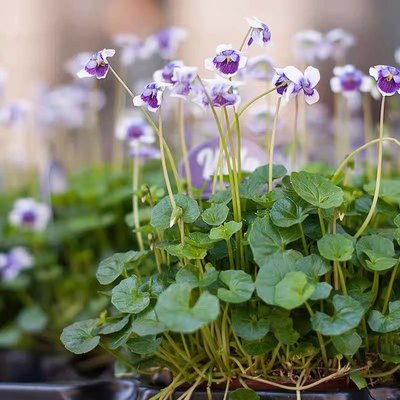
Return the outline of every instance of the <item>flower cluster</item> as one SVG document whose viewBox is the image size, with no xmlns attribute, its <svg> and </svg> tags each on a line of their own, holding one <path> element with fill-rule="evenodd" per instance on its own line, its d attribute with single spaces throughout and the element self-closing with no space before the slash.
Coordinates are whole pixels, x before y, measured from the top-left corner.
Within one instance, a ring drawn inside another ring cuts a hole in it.
<svg viewBox="0 0 400 400">
<path fill-rule="evenodd" d="M 31 254 L 23 247 L 14 247 L 7 253 L 0 253 L 0 276 L 2 281 L 8 282 L 14 280 L 24 269 L 28 269 L 32 267 L 34 263 L 34 260 Z"/>
<path fill-rule="evenodd" d="M 9 223 L 13 226 L 36 231 L 43 231 L 46 227 L 51 217 L 51 209 L 47 204 L 39 202 L 32 198 L 21 198 L 14 202 L 13 208 L 9 215 Z"/>
</svg>

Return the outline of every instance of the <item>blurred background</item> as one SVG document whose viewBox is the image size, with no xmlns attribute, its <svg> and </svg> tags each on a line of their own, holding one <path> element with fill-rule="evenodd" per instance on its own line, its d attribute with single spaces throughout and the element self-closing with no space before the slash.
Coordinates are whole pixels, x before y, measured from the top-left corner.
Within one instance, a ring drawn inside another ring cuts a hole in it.
<svg viewBox="0 0 400 400">
<path fill-rule="evenodd" d="M 80 52 L 93 52 L 105 47 L 115 48 L 115 35 L 131 33 L 143 38 L 167 26 L 178 26 L 187 30 L 187 38 L 179 48 L 177 56 L 187 64 L 202 67 L 204 58 L 212 56 L 218 43 L 231 43 L 238 48 L 247 29 L 244 17 L 254 15 L 268 24 L 272 33 L 272 46 L 267 49 L 252 49 L 252 54 L 263 53 L 271 56 L 276 66 L 301 65 L 293 56 L 293 37 L 299 30 L 314 29 L 323 32 L 339 27 L 353 33 L 357 42 L 350 50 L 346 60 L 367 73 L 369 66 L 383 63 L 394 64 L 394 51 L 400 43 L 400 26 L 397 20 L 400 10 L 400 2 L 396 0 L 338 0 L 332 1 L 310 0 L 287 0 L 283 2 L 268 0 L 236 1 L 216 0 L 56 0 L 1 0 L 0 45 L 2 49 L 0 56 L 0 69 L 5 72 L 3 96 L 1 102 L 3 109 L 0 113 L 0 164 L 2 168 L 2 182 L 15 185 L 33 169 L 43 168 L 50 155 L 61 159 L 67 170 L 76 167 L 76 163 L 65 159 L 69 143 L 76 143 L 78 135 L 90 135 L 81 127 L 88 119 L 76 109 L 66 111 L 69 120 L 60 125 L 43 105 L 49 92 L 59 85 L 72 82 L 73 75 L 67 72 L 66 61 Z M 108 159 L 112 158 L 115 121 L 116 97 L 114 77 L 89 84 L 101 89 L 101 97 L 95 101 L 99 120 L 87 131 L 96 131 L 85 145 L 90 150 L 90 140 L 101 135 L 101 157 Z M 152 71 L 162 66 L 164 61 L 156 55 L 144 61 L 140 60 L 125 69 L 131 88 L 141 87 L 140 82 L 151 80 Z M 333 61 L 326 61 L 319 65 L 322 77 L 320 87 L 323 104 L 332 102 L 329 92 L 329 80 L 332 75 Z M 112 64 L 119 64 L 116 56 Z M 64 91 L 57 93 L 63 99 Z M 12 108 L 16 100 L 18 107 Z M 57 149 L 57 142 L 63 144 Z"/>
</svg>

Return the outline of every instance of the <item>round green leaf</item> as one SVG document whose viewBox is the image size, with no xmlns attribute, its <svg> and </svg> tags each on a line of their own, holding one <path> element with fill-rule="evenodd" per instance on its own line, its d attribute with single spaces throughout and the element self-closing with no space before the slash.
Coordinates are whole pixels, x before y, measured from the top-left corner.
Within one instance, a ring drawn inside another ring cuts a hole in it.
<svg viewBox="0 0 400 400">
<path fill-rule="evenodd" d="M 314 291 L 314 285 L 309 283 L 307 277 L 303 272 L 297 271 L 289 271 L 284 277 L 276 286 L 275 289 L 274 302 L 279 306 L 286 309 L 290 310 L 298 307 L 305 303 L 310 297 Z"/>
<path fill-rule="evenodd" d="M 236 308 L 232 311 L 232 324 L 235 335 L 246 340 L 258 340 L 264 337 L 269 331 L 269 322 L 264 318 L 258 318 L 257 314 L 253 311 L 249 311 L 248 307 L 242 307 Z"/>
<path fill-rule="evenodd" d="M 96 335 L 92 335 L 97 325 L 97 319 L 89 319 L 91 320 L 81 321 L 77 322 L 65 328 L 64 329 L 60 337 L 61 341 L 66 348 L 68 350 L 76 354 L 81 354 L 86 353 L 94 349 L 98 345 L 100 340 L 100 336 Z"/>
<path fill-rule="evenodd" d="M 46 327 L 48 320 L 47 316 L 44 312 L 39 306 L 31 306 L 33 307 L 26 308 L 21 311 L 18 316 L 17 319 L 18 324 L 23 331 L 31 333 L 41 332 Z"/>
<path fill-rule="evenodd" d="M 388 308 L 389 310 L 386 316 L 380 312 L 376 310 L 370 312 L 368 320 L 368 324 L 374 332 L 385 333 L 396 331 L 400 329 L 400 300 L 396 301 L 390 302 Z"/>
<path fill-rule="evenodd" d="M 136 276 L 132 276 L 121 281 L 118 285 L 113 288 L 112 293 L 111 302 L 120 312 L 133 314 L 137 314 L 144 310 L 149 304 L 150 300 L 149 293 L 145 292 L 144 293 L 139 291 L 139 284 Z"/>
<path fill-rule="evenodd" d="M 352 331 L 346 332 L 340 335 L 332 336 L 332 342 L 336 349 L 339 353 L 345 356 L 353 356 L 358 350 L 362 344 L 362 340 L 360 336 L 353 329 Z"/>
<path fill-rule="evenodd" d="M 154 335 L 147 335 L 149 336 L 144 336 L 131 339 L 125 343 L 130 351 L 136 354 L 145 355 L 154 353 L 159 347 L 161 343 L 162 339 L 161 337 L 158 338 Z"/>
<path fill-rule="evenodd" d="M 229 208 L 223 203 L 218 203 L 220 204 L 215 204 L 209 208 L 205 210 L 202 214 L 202 217 L 203 221 L 207 223 L 208 225 L 217 226 L 221 225 L 226 219 L 228 216 L 229 212 Z"/>
<path fill-rule="evenodd" d="M 232 400 L 260 400 L 260 396 L 255 392 L 251 389 L 239 388 L 241 389 L 237 389 L 230 394 L 229 399 Z"/>
<path fill-rule="evenodd" d="M 219 275 L 220 278 L 223 283 L 228 286 L 229 289 L 219 288 L 217 294 L 220 299 L 228 303 L 241 303 L 246 301 L 250 299 L 255 289 L 255 285 L 253 281 L 251 276 L 243 271 L 239 270 L 229 270 L 225 271 L 221 271 Z"/>
<path fill-rule="evenodd" d="M 361 304 L 356 300 L 349 296 L 335 295 L 332 301 L 335 310 L 333 316 L 330 316 L 321 312 L 316 312 L 311 318 L 311 323 L 314 330 L 324 335 L 333 336 L 340 335 L 358 326 L 364 313 L 364 310 Z"/>
<path fill-rule="evenodd" d="M 354 251 L 354 246 L 352 240 L 340 234 L 326 234 L 317 242 L 319 253 L 325 258 L 329 260 L 336 261 L 346 261 L 351 259 Z"/>
<path fill-rule="evenodd" d="M 287 252 L 273 254 L 267 257 L 259 271 L 255 283 L 258 296 L 267 304 L 276 305 L 275 294 L 276 287 L 284 278 L 287 273 L 295 270 L 295 266 L 298 259 L 302 257 L 300 252 L 292 250 L 285 251 Z"/>
<path fill-rule="evenodd" d="M 156 335 L 165 331 L 166 327 L 158 318 L 154 310 L 149 310 L 137 315 L 135 319 L 132 324 L 132 331 L 140 336 Z"/>
<path fill-rule="evenodd" d="M 242 222 L 228 221 L 230 222 L 225 223 L 222 225 L 211 229 L 209 235 L 210 239 L 215 240 L 228 240 L 237 232 L 241 230 L 242 226 Z"/>
<path fill-rule="evenodd" d="M 173 213 L 173 209 L 169 197 L 167 196 L 157 203 L 152 210 L 150 223 L 153 227 L 161 229 L 166 229 L 170 227 L 171 217 Z M 187 196 L 180 194 L 174 196 L 176 205 L 182 209 L 182 218 L 184 222 L 189 224 L 195 222 L 200 215 L 200 211 L 197 202 Z"/>
<path fill-rule="evenodd" d="M 308 215 L 307 210 L 302 209 L 301 205 L 297 204 L 292 200 L 288 198 L 284 198 L 275 202 L 272 207 L 270 215 L 272 221 L 276 226 L 283 227 L 288 227 L 302 223 L 306 219 Z"/>
<path fill-rule="evenodd" d="M 204 248 L 192 246 L 191 244 L 185 243 L 181 243 L 177 244 L 169 244 L 163 248 L 170 254 L 179 258 L 186 258 L 191 260 L 194 259 L 204 259 L 208 251 Z"/>
<path fill-rule="evenodd" d="M 160 321 L 170 330 L 174 332 L 187 333 L 193 332 L 210 323 L 218 317 L 220 310 L 219 301 L 217 297 L 205 291 L 201 293 L 195 304 L 191 307 L 191 298 L 192 286 L 189 284 L 172 284 L 163 292 L 159 296 L 155 309 L 157 315 Z"/>
<path fill-rule="evenodd" d="M 344 197 L 343 190 L 327 179 L 317 174 L 310 173 L 303 171 L 299 172 L 294 172 L 291 174 L 290 181 L 297 194 L 303 199 L 314 206 L 325 209 L 336 207 L 338 207 L 343 203 Z"/>
</svg>

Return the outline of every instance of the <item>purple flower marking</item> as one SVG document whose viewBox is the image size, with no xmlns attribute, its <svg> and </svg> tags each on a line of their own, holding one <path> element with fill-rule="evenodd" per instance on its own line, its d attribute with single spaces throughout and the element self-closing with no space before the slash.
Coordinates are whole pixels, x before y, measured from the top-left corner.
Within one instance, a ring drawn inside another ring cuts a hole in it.
<svg viewBox="0 0 400 400">
<path fill-rule="evenodd" d="M 175 83 L 176 79 L 174 78 L 175 72 L 176 69 L 184 67 L 183 66 L 183 62 L 179 60 L 175 60 L 177 61 L 172 61 L 166 64 L 162 69 L 155 71 L 153 78 L 155 82 L 162 83 L 169 83 L 171 84 Z"/>
<path fill-rule="evenodd" d="M 85 67 L 78 72 L 77 75 L 79 78 L 90 77 L 94 76 L 98 79 L 104 79 L 108 72 L 109 68 L 109 64 L 107 60 L 108 57 L 112 57 L 115 53 L 115 50 L 111 49 L 104 49 L 101 51 L 99 51 L 95 54 L 93 54 L 89 61 L 86 63 Z"/>
<path fill-rule="evenodd" d="M 220 107 L 237 105 L 240 101 L 240 97 L 238 94 L 237 87 L 240 86 L 241 82 L 234 82 L 221 78 L 217 78 L 212 80 L 205 80 L 208 97 L 203 91 L 201 100 L 203 105 L 209 106 L 209 99 L 214 107 Z"/>
<path fill-rule="evenodd" d="M 186 37 L 186 32 L 184 29 L 176 27 L 170 27 L 161 30 L 148 38 L 147 42 L 145 46 L 150 50 L 160 55 L 164 59 L 173 59 L 176 55 L 177 49 L 179 45 Z"/>
<path fill-rule="evenodd" d="M 9 220 L 10 224 L 14 226 L 21 227 L 38 231 L 41 231 L 45 229 L 50 219 L 51 215 L 51 211 L 49 206 L 44 203 L 40 203 L 35 200 L 31 198 L 23 198 L 17 200 L 14 204 L 13 208 L 9 215 Z"/>
<path fill-rule="evenodd" d="M 146 105 L 149 111 L 154 112 L 158 110 L 161 104 L 163 91 L 166 86 L 170 86 L 167 84 L 160 84 L 156 82 L 152 82 L 145 87 L 144 91 L 133 99 L 133 104 L 140 107 Z"/>
<path fill-rule="evenodd" d="M 8 282 L 13 280 L 19 275 L 22 270 L 29 268 L 33 266 L 33 258 L 29 252 L 23 247 L 15 247 L 7 253 L 0 253 L 0 274 L 3 280 Z"/>
<path fill-rule="evenodd" d="M 339 92 L 347 93 L 361 91 L 366 92 L 370 90 L 370 78 L 365 76 L 361 71 L 357 69 L 352 65 L 346 65 L 342 67 L 335 67 L 333 71 L 335 76 L 331 79 L 330 83 L 332 91 L 336 93 L 341 93 Z"/>
<path fill-rule="evenodd" d="M 250 35 L 247 45 L 250 46 L 254 41 L 258 45 L 262 47 L 266 47 L 270 43 L 271 39 L 271 33 L 267 25 L 255 17 L 249 17 L 245 18 L 252 29 Z"/>
<path fill-rule="evenodd" d="M 127 142 L 131 145 L 135 144 L 140 145 L 144 144 L 147 145 L 155 142 L 155 136 L 153 130 L 149 124 L 143 118 L 139 117 L 129 116 L 122 119 L 117 128 L 116 133 L 116 137 Z"/>
<path fill-rule="evenodd" d="M 180 68 L 176 68 L 174 72 L 174 76 L 173 80 L 175 81 L 171 89 L 171 96 L 180 97 L 186 99 L 187 97 L 193 89 L 193 85 L 197 74 L 197 68 L 193 67 L 184 67 Z"/>
<path fill-rule="evenodd" d="M 398 92 L 400 93 L 400 71 L 396 68 L 391 66 L 385 65 L 376 65 L 375 67 L 371 67 L 369 71 L 370 75 L 377 81 L 377 87 L 380 93 L 384 96 L 390 96 Z"/>
<path fill-rule="evenodd" d="M 228 77 L 234 76 L 238 71 L 246 65 L 247 58 L 237 51 L 232 48 L 232 45 L 219 45 L 216 50 L 216 56 L 205 60 L 205 68 L 211 70 L 215 70 L 225 76 Z"/>
</svg>

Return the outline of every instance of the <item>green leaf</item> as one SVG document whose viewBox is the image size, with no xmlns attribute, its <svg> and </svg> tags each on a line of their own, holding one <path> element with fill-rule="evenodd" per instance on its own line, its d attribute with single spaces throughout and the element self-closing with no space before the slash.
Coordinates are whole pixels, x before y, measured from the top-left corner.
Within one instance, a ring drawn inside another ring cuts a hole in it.
<svg viewBox="0 0 400 400">
<path fill-rule="evenodd" d="M 399 204 L 400 194 L 400 181 L 393 179 L 382 179 L 380 183 L 379 192 L 379 197 L 386 202 L 390 203 Z M 375 180 L 363 186 L 364 190 L 373 196 L 375 189 Z"/>
<path fill-rule="evenodd" d="M 314 284 L 314 290 L 311 296 L 310 295 L 310 300 L 319 300 L 326 299 L 329 297 L 332 290 L 333 289 L 331 285 L 326 282 L 319 282 Z"/>
<path fill-rule="evenodd" d="M 361 304 L 350 296 L 335 295 L 332 301 L 335 311 L 332 317 L 324 313 L 317 311 L 311 318 L 311 323 L 314 330 L 324 335 L 333 336 L 340 335 L 358 326 L 364 313 L 364 310 Z"/>
<path fill-rule="evenodd" d="M 202 217 L 203 221 L 209 225 L 216 226 L 220 225 L 225 221 L 228 216 L 229 212 L 229 208 L 223 203 L 218 203 L 220 204 L 215 204 L 209 208 L 205 210 L 202 214 Z"/>
<path fill-rule="evenodd" d="M 46 326 L 48 322 L 47 316 L 44 312 L 39 306 L 36 305 L 31 307 L 23 309 L 18 315 L 17 320 L 18 324 L 23 331 L 31 333 L 36 333 L 42 331 Z"/>
<path fill-rule="evenodd" d="M 300 271 L 289 271 L 284 277 L 276 286 L 275 289 L 274 301 L 276 305 L 289 310 L 299 307 L 307 301 L 313 293 L 315 286 L 309 283 L 306 275 Z"/>
<path fill-rule="evenodd" d="M 352 240 L 340 234 L 326 234 L 317 242 L 319 253 L 325 258 L 329 260 L 336 261 L 346 261 L 351 259 L 354 251 L 354 246 Z"/>
<path fill-rule="evenodd" d="M 139 283 L 137 277 L 134 275 L 121 281 L 118 285 L 113 288 L 112 293 L 111 302 L 120 312 L 133 314 L 137 314 L 144 310 L 149 304 L 150 300 L 149 293 L 139 291 Z"/>
<path fill-rule="evenodd" d="M 344 197 L 342 189 L 332 183 L 327 179 L 319 175 L 302 171 L 300 172 L 294 172 L 291 174 L 290 181 L 297 194 L 303 199 L 314 206 L 324 209 L 338 207 L 342 204 Z"/>
<path fill-rule="evenodd" d="M 100 336 L 96 335 L 92 335 L 97 325 L 98 321 L 97 319 L 89 319 L 91 320 L 80 321 L 73 324 L 65 328 L 64 329 L 60 337 L 61 341 L 68 351 L 77 354 L 81 354 L 86 353 L 92 350 L 99 344 L 100 340 Z"/>
<path fill-rule="evenodd" d="M 255 284 L 258 296 L 266 303 L 274 305 L 276 304 L 275 293 L 277 285 L 283 280 L 287 273 L 295 270 L 295 265 L 298 259 L 302 257 L 299 252 L 293 250 L 289 250 L 282 253 L 276 253 L 266 258 L 258 273 Z"/>
<path fill-rule="evenodd" d="M 113 317 L 107 318 L 105 322 L 99 327 L 97 333 L 100 334 L 106 335 L 114 333 L 119 331 L 125 327 L 129 321 L 130 317 L 129 315 L 126 316 L 122 318 L 120 317 Z"/>
<path fill-rule="evenodd" d="M 207 251 L 206 249 L 200 247 L 196 247 L 191 245 L 187 243 L 180 243 L 178 244 L 169 244 L 163 248 L 168 252 L 168 253 L 179 258 L 196 259 L 203 259 L 206 257 Z"/>
<path fill-rule="evenodd" d="M 13 347 L 19 344 L 22 339 L 23 333 L 19 327 L 13 324 L 9 325 L 7 325 L 1 328 L 0 331 L 0 348 L 8 348 Z"/>
<path fill-rule="evenodd" d="M 393 267 L 397 263 L 397 259 L 394 258 L 395 254 L 394 245 L 392 241 L 380 235 L 370 235 L 360 238 L 356 245 L 357 256 L 361 262 L 367 269 L 378 272 L 387 270 Z"/>
<path fill-rule="evenodd" d="M 302 236 L 297 226 L 295 226 L 288 228 L 279 228 L 274 226 L 270 220 L 269 216 L 261 217 L 256 218 L 251 226 L 248 238 L 249 243 L 252 250 L 255 262 L 261 267 L 267 262 L 270 255 L 274 253 L 284 251 L 287 244 L 297 240 Z"/>
<path fill-rule="evenodd" d="M 109 284 L 116 280 L 122 273 L 126 264 L 131 263 L 138 263 L 146 256 L 147 252 L 145 251 L 129 251 L 125 253 L 117 253 L 100 262 L 98 269 L 96 273 L 96 277 L 100 284 L 105 285 Z"/>
<path fill-rule="evenodd" d="M 255 340 L 242 340 L 242 345 L 244 350 L 250 355 L 264 355 L 273 350 L 277 346 L 278 342 L 276 338 L 272 334 L 268 334 L 261 339 Z"/>
<path fill-rule="evenodd" d="M 385 343 L 381 345 L 379 356 L 382 361 L 388 362 L 396 364 L 400 364 L 400 346 L 392 342 L 391 343 L 389 342 L 390 343 Z"/>
<path fill-rule="evenodd" d="M 353 356 L 358 350 L 362 344 L 362 340 L 360 336 L 353 329 L 352 331 L 346 332 L 340 335 L 336 336 L 332 336 L 332 342 L 336 349 L 339 353 L 345 356 Z"/>
<path fill-rule="evenodd" d="M 228 240 L 237 232 L 241 230 L 242 226 L 242 222 L 229 221 L 218 227 L 212 228 L 210 232 L 209 236 L 211 240 Z"/>
<path fill-rule="evenodd" d="M 214 267 L 210 267 L 204 274 L 200 279 L 199 276 L 199 272 L 197 267 L 188 263 L 187 265 L 179 269 L 176 275 L 176 283 L 186 283 L 190 284 L 193 288 L 200 287 L 206 287 L 211 285 L 217 280 L 219 275 L 219 271 L 216 271 Z"/>
<path fill-rule="evenodd" d="M 120 348 L 120 347 L 125 345 L 130 338 L 133 332 L 133 325 L 132 323 L 128 323 L 124 328 L 117 332 L 111 334 L 103 338 L 105 342 L 107 347 L 113 350 Z"/>
<path fill-rule="evenodd" d="M 149 336 L 144 336 L 131 339 L 126 343 L 127 346 L 130 351 L 136 354 L 144 355 L 154 353 L 159 347 L 162 341 L 161 337 L 158 338 L 154 335 L 147 335 Z"/>
<path fill-rule="evenodd" d="M 293 320 L 289 315 L 289 311 L 283 310 L 276 307 L 268 317 L 270 324 L 270 328 L 274 335 L 282 344 L 287 345 L 293 345 L 297 342 L 301 335 L 293 328 Z"/>
<path fill-rule="evenodd" d="M 216 241 L 210 239 L 208 233 L 200 232 L 190 232 L 185 238 L 185 243 L 186 243 L 192 246 L 206 249 L 210 249 L 214 247 Z"/>
<path fill-rule="evenodd" d="M 174 332 L 187 333 L 193 332 L 210 323 L 218 317 L 220 309 L 219 302 L 217 297 L 207 292 L 202 292 L 193 306 L 191 306 L 191 299 L 192 287 L 188 284 L 172 284 L 159 296 L 155 310 L 157 315 L 162 323 L 170 330 Z"/>
<path fill-rule="evenodd" d="M 365 378 L 360 371 L 352 371 L 349 373 L 349 377 L 352 381 L 357 387 L 360 390 L 366 387 L 367 387 L 367 382 Z"/>
<path fill-rule="evenodd" d="M 161 229 L 166 229 L 170 227 L 171 217 L 173 212 L 173 208 L 170 201 L 169 197 L 167 196 L 157 203 L 152 210 L 151 219 L 150 223 L 153 227 Z M 184 222 L 190 224 L 197 220 L 200 215 L 200 211 L 197 202 L 187 196 L 180 194 L 174 195 L 174 197 L 177 207 L 180 207 L 182 210 L 182 217 Z"/>
<path fill-rule="evenodd" d="M 275 202 L 272 207 L 270 215 L 272 221 L 276 226 L 283 227 L 289 227 L 303 222 L 307 218 L 308 214 L 306 209 L 305 209 L 299 204 L 288 198 L 284 198 Z"/>
<path fill-rule="evenodd" d="M 156 335 L 165 331 L 166 327 L 158 318 L 154 310 L 151 310 L 140 313 L 142 314 L 137 315 L 135 319 L 132 324 L 132 331 L 140 336 Z"/>
<path fill-rule="evenodd" d="M 260 396 L 255 392 L 251 389 L 240 388 L 235 390 L 230 394 L 229 399 L 232 400 L 260 400 Z"/>
<path fill-rule="evenodd" d="M 250 310 L 246 307 L 239 307 L 232 310 L 232 324 L 235 335 L 246 340 L 258 340 L 263 338 L 269 331 L 269 322 L 264 318 L 259 318 L 254 310 Z"/>
<path fill-rule="evenodd" d="M 246 301 L 250 299 L 255 289 L 255 285 L 253 281 L 251 276 L 243 271 L 239 270 L 229 270 L 225 271 L 221 271 L 219 275 L 220 280 L 230 289 L 219 288 L 217 294 L 220 299 L 228 303 L 241 303 Z"/>
<path fill-rule="evenodd" d="M 373 332 L 386 333 L 396 331 L 400 328 L 400 300 L 392 302 L 389 302 L 388 308 L 389 310 L 386 316 L 380 312 L 376 310 L 372 310 L 369 315 L 368 324 Z"/>
</svg>

